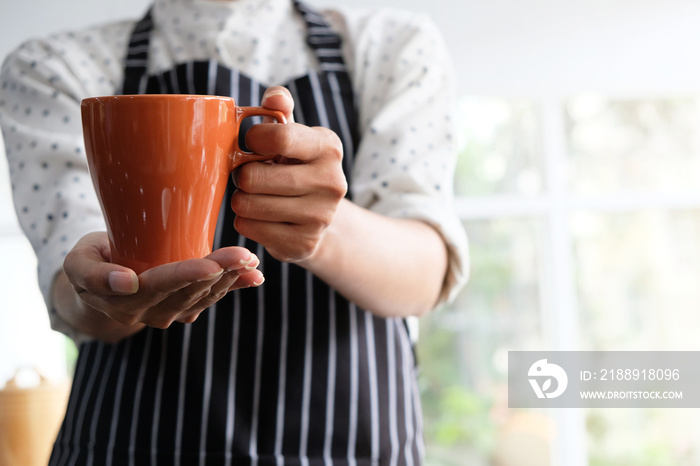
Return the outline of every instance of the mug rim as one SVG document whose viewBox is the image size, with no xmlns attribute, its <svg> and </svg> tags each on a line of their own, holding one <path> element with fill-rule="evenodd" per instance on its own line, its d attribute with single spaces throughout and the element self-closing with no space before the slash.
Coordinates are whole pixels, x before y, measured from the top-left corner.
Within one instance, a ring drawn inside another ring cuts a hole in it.
<svg viewBox="0 0 700 466">
<path fill-rule="evenodd" d="M 86 104 L 121 100 L 129 101 L 136 100 L 229 100 L 235 102 L 235 98 L 228 96 L 211 95 L 199 94 L 122 94 L 118 95 L 108 95 L 88 97 L 81 100 L 81 104 L 86 103 Z"/>
</svg>

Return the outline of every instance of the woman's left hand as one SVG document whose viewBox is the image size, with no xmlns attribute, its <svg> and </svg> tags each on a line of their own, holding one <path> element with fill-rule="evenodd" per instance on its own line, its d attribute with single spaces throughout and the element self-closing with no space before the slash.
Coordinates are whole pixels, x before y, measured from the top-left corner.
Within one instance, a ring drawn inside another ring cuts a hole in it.
<svg viewBox="0 0 700 466">
<path fill-rule="evenodd" d="M 231 206 L 236 215 L 234 226 L 240 234 L 263 245 L 272 256 L 279 260 L 287 262 L 297 262 L 309 259 L 316 251 L 323 237 L 348 189 L 342 167 L 343 149 L 341 141 L 333 131 L 320 127 L 310 127 L 293 122 L 292 113 L 294 102 L 288 90 L 282 87 L 272 87 L 266 92 L 262 100 L 263 107 L 282 111 L 288 119 L 288 124 L 265 123 L 253 126 L 247 134 L 246 143 L 250 150 L 259 155 L 278 155 L 273 160 L 266 162 L 250 162 L 238 168 L 234 175 L 237 189 L 232 198 Z"/>
</svg>

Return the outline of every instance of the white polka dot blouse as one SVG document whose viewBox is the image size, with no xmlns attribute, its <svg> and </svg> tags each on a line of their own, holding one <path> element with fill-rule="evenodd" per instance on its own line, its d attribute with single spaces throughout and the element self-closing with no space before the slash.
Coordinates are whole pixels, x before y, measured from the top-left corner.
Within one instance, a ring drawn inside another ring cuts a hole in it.
<svg viewBox="0 0 700 466">
<path fill-rule="evenodd" d="M 467 277 L 467 247 L 462 226 L 452 210 L 452 179 L 456 148 L 453 121 L 454 87 L 451 63 L 437 28 L 425 15 L 390 9 L 357 10 L 343 9 L 322 12 L 343 39 L 343 52 L 356 92 L 361 141 L 357 149 L 351 188 L 354 201 L 380 214 L 425 220 L 443 235 L 450 250 L 450 271 L 442 299 L 449 299 Z M 5 60 L 0 77 L 0 124 L 5 143 L 17 216 L 38 256 L 40 287 L 48 302 L 51 282 L 61 268 L 64 256 L 82 235 L 105 227 L 85 163 L 79 107 L 83 98 L 117 93 L 121 84 L 127 41 L 136 21 L 127 20 L 25 42 Z M 228 2 L 185 0 L 156 0 L 152 8 L 155 26 L 150 45 L 150 72 L 169 69 L 179 62 L 212 58 L 270 86 L 285 82 L 318 66 L 306 42 L 305 25 L 289 0 L 239 0 Z"/>
</svg>

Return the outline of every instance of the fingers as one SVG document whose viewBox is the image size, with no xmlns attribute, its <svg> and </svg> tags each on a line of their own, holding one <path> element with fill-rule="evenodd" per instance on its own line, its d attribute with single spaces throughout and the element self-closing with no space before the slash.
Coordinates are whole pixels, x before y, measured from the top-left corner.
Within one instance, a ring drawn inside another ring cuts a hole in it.
<svg viewBox="0 0 700 466">
<path fill-rule="evenodd" d="M 151 311 L 162 320 L 158 326 L 166 329 L 172 322 L 193 323 L 201 313 L 221 300 L 231 291 L 260 286 L 265 280 L 259 269 L 252 272 L 246 272 L 242 274 L 238 271 L 232 271 L 222 275 L 220 279 L 210 283 L 192 286 L 183 291 L 184 298 L 173 296 L 164 301 Z M 161 313 L 161 309 L 168 310 Z"/>
<path fill-rule="evenodd" d="M 193 285 L 210 283 L 221 278 L 224 272 L 223 268 L 215 261 L 207 259 L 192 259 L 160 266 L 147 270 L 140 275 L 141 287 L 139 299 L 143 306 L 154 307 L 167 298 Z"/>
<path fill-rule="evenodd" d="M 160 297 L 143 315 L 143 321 L 149 325 L 159 328 L 166 328 L 176 321 L 184 323 L 194 322 L 201 312 L 218 302 L 230 291 L 251 286 L 258 286 L 263 283 L 262 273 L 256 269 L 260 262 L 258 258 L 247 250 L 239 247 L 230 247 L 220 249 L 202 259 L 184 261 L 178 264 L 181 267 L 198 265 L 194 262 L 210 262 L 217 264 L 218 272 L 190 282 L 185 281 L 185 286 L 173 290 L 172 285 L 165 283 L 159 284 L 149 283 L 143 287 L 152 286 L 161 293 Z M 245 280 L 239 280 L 243 276 L 252 275 Z M 202 276 L 197 272 L 194 276 Z M 170 285 L 169 291 L 159 291 L 168 289 Z"/>
<path fill-rule="evenodd" d="M 247 249 L 239 247 L 222 248 L 201 259 L 193 259 L 159 266 L 146 271 L 137 277 L 132 270 L 109 262 L 109 244 L 105 233 L 87 234 L 66 257 L 64 264 L 66 276 L 82 301 L 88 306 L 107 315 L 116 321 L 129 326 L 138 323 L 165 329 L 174 321 L 191 322 L 206 308 L 217 302 L 231 290 L 260 285 L 265 280 L 258 269 L 259 259 Z"/>
<path fill-rule="evenodd" d="M 259 261 L 255 255 L 245 264 L 241 264 L 239 268 L 233 269 L 212 280 L 194 283 L 171 295 L 147 311 L 144 318 L 148 320 L 148 325 L 160 328 L 167 328 L 174 322 L 193 323 L 203 311 L 220 301 L 228 292 L 253 286 L 259 286 L 265 281 L 261 272 L 254 268 L 259 265 Z"/>
<path fill-rule="evenodd" d="M 237 188 L 249 194 L 268 194 L 280 196 L 301 196 L 311 192 L 330 190 L 333 195 L 339 193 L 342 199 L 347 191 L 347 182 L 342 169 L 342 146 L 336 134 L 324 128 L 310 128 L 300 125 L 277 125 L 258 125 L 249 131 L 248 139 L 257 153 L 275 153 L 282 154 L 277 163 L 248 163 L 238 168 L 235 178 Z"/>
<path fill-rule="evenodd" d="M 304 125 L 289 123 L 285 125 L 269 124 L 261 124 L 251 127 L 246 136 L 246 145 L 257 154 L 264 155 L 281 155 L 287 158 L 300 160 L 307 163 L 322 157 L 336 161 L 343 160 L 343 148 L 340 140 L 336 133 L 329 129 L 321 127 L 308 127 Z"/>
<path fill-rule="evenodd" d="M 234 270 L 239 271 L 243 269 L 249 271 L 255 268 L 259 263 L 259 258 L 246 249 L 238 247 L 227 247 L 216 250 L 204 258 L 216 262 L 221 268 L 228 272 Z"/>
<path fill-rule="evenodd" d="M 216 301 L 208 302 L 212 288 L 222 279 L 224 274 L 222 274 L 210 280 L 193 283 L 169 295 L 149 308 L 145 310 L 141 318 L 148 326 L 164 329 L 169 327 L 173 322 L 177 321 L 187 323 L 193 322 L 201 312 Z"/>
<path fill-rule="evenodd" d="M 305 259 L 312 255 L 317 249 L 325 230 L 322 226 L 310 223 L 298 224 L 253 220 L 237 216 L 233 223 L 235 227 L 242 235 L 252 239 L 261 244 L 265 245 L 267 252 L 277 259 L 284 262 L 297 262 Z"/>
<path fill-rule="evenodd" d="M 231 200 L 231 208 L 236 214 L 236 220 L 243 219 L 290 224 L 316 224 L 323 228 L 332 220 L 338 200 L 342 198 L 343 192 L 340 188 L 327 194 L 317 193 L 313 195 L 304 195 L 289 197 L 246 193 L 240 190 L 235 191 Z M 246 236 L 243 232 L 239 232 L 244 236 Z"/>
<path fill-rule="evenodd" d="M 235 179 L 237 189 L 250 194 L 265 194 L 275 196 L 285 196 L 289 197 L 302 196 L 310 192 L 330 190 L 339 192 L 341 197 L 345 195 L 347 188 L 345 174 L 331 166 L 314 166 L 303 164 L 298 165 L 250 163 L 240 167 Z"/>
<path fill-rule="evenodd" d="M 294 101 L 289 90 L 281 86 L 275 86 L 267 89 L 263 96 L 261 103 L 262 106 L 272 110 L 278 110 L 283 112 L 288 122 L 294 122 L 293 117 Z M 264 122 L 272 122 L 272 119 L 265 117 Z"/>
</svg>

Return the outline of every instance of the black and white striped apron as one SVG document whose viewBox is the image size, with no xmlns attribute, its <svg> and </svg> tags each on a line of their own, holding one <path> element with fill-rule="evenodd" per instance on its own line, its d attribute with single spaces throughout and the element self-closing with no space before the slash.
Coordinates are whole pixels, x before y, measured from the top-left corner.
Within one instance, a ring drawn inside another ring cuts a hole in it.
<svg viewBox="0 0 700 466">
<path fill-rule="evenodd" d="M 149 328 L 115 345 L 95 342 L 81 344 L 68 408 L 51 457 L 51 466 L 76 465 L 305 465 L 421 465 L 422 454 L 421 412 L 411 345 L 403 319 L 382 319 L 353 305 L 303 268 L 275 260 L 259 245 L 237 234 L 232 225 L 231 182 L 221 210 L 215 245 L 241 245 L 258 254 L 267 283 L 258 288 L 232 292 L 192 324 L 174 324 L 167 330 Z M 294 118 L 299 123 L 329 127 L 341 137 L 345 148 L 344 171 L 350 175 L 356 143 L 356 121 L 351 84 L 341 54 L 340 39 L 327 25 L 322 17 L 305 5 L 294 2 L 308 27 L 307 42 L 317 55 L 320 70 L 286 84 L 296 103 Z M 197 61 L 180 64 L 170 71 L 149 77 L 147 73 L 149 36 L 153 25 L 150 13 L 134 28 L 129 48 L 123 93 L 182 93 L 233 96 L 240 105 L 258 105 L 265 87 L 239 72 L 221 66 L 215 61 Z"/>
</svg>

